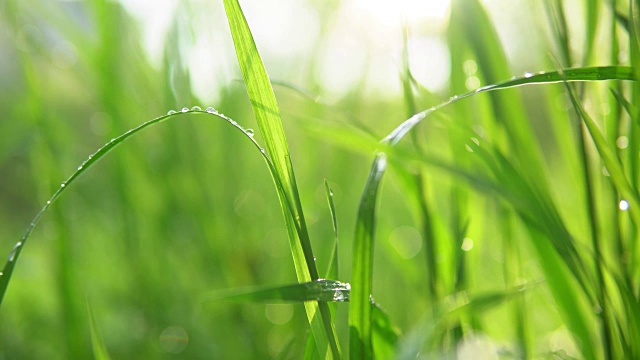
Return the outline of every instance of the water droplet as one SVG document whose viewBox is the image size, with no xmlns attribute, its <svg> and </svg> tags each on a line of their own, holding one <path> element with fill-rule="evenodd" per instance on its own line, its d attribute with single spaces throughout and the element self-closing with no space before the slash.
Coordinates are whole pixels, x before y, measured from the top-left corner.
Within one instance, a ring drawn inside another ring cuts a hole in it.
<svg viewBox="0 0 640 360">
<path fill-rule="evenodd" d="M 3 272 L 0 271 L 0 277 L 3 276 Z"/>
<path fill-rule="evenodd" d="M 51 202 L 49 199 L 46 204 L 49 205 L 51 204 Z"/>
<path fill-rule="evenodd" d="M 629 205 L 628 201 L 624 200 L 621 200 L 619 203 L 619 209 L 623 211 L 625 211 L 629 209 Z"/>
<path fill-rule="evenodd" d="M 187 347 L 189 343 L 189 336 L 187 332 L 184 328 L 177 326 L 169 326 L 163 330 L 160 334 L 159 339 L 159 344 L 161 349 L 168 353 L 173 354 L 179 354 L 183 352 Z"/>
<path fill-rule="evenodd" d="M 343 302 L 345 299 L 345 297 L 342 291 L 337 291 L 334 293 L 333 300 L 339 302 Z"/>
<path fill-rule="evenodd" d="M 214 113 L 217 112 L 215 108 L 211 107 L 207 107 L 206 110 L 206 112 L 210 113 Z"/>
<path fill-rule="evenodd" d="M 523 76 L 526 78 L 530 78 L 535 75 L 531 72 L 525 72 Z"/>
<path fill-rule="evenodd" d="M 263 148 L 260 148 L 261 153 L 265 154 L 266 152 L 267 151 Z"/>
<path fill-rule="evenodd" d="M 465 237 L 463 240 L 461 247 L 462 250 L 465 251 L 469 251 L 474 248 L 474 243 L 472 239 L 468 237 Z"/>
<path fill-rule="evenodd" d="M 189 111 L 190 110 L 186 107 L 183 107 L 181 110 L 181 112 L 185 113 Z"/>
<path fill-rule="evenodd" d="M 66 185 L 66 183 L 62 183 L 61 186 L 61 188 L 64 188 Z"/>
<path fill-rule="evenodd" d="M 81 165 L 76 169 L 79 171 L 83 169 L 83 165 Z"/>
<path fill-rule="evenodd" d="M 253 137 L 254 135 L 255 134 L 253 129 L 249 128 L 248 128 L 244 130 L 246 131 L 245 132 L 248 136 Z"/>
<path fill-rule="evenodd" d="M 616 139 L 616 143 L 617 147 L 621 149 L 625 149 L 627 148 L 629 144 L 629 140 L 628 137 L 624 136 L 621 136 Z"/>
<path fill-rule="evenodd" d="M 169 110 L 167 113 L 167 115 L 172 115 L 178 112 L 176 112 L 176 111 L 172 109 L 173 110 Z"/>
<path fill-rule="evenodd" d="M 454 95 L 454 96 L 450 98 L 450 101 L 456 101 L 458 99 L 458 95 Z"/>
<path fill-rule="evenodd" d="M 190 109 L 193 111 L 200 111 L 202 110 L 200 106 L 194 106 Z"/>
<path fill-rule="evenodd" d="M 479 140 L 477 138 L 473 137 L 470 139 L 478 146 L 480 145 Z"/>
<path fill-rule="evenodd" d="M 16 243 L 12 249 L 9 255 L 8 261 L 11 262 L 13 262 L 17 253 L 18 249 L 22 246 L 22 242 L 20 241 Z"/>
<path fill-rule="evenodd" d="M 232 125 L 237 126 L 237 122 L 233 120 L 229 119 L 228 120 Z"/>
</svg>

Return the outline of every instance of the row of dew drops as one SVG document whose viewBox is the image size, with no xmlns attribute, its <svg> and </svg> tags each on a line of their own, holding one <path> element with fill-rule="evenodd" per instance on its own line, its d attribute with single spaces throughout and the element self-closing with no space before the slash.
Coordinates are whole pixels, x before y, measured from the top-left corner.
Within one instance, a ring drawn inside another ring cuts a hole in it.
<svg viewBox="0 0 640 360">
<path fill-rule="evenodd" d="M 207 107 L 204 111 L 210 114 L 214 114 L 224 119 L 242 131 L 253 140 L 255 133 L 253 129 L 249 128 L 245 128 L 240 125 L 234 120 L 219 112 L 214 107 Z M 13 262 L 15 259 L 19 250 L 23 246 L 23 241 L 18 241 L 11 250 L 8 258 L 8 262 Z M 197 112 L 203 112 L 202 108 L 199 106 L 194 106 L 190 109 L 184 106 L 180 111 L 180 113 Z M 78 171 L 82 170 L 85 165 L 92 157 L 91 155 L 83 164 L 78 167 Z M 179 112 L 175 110 L 169 110 L 166 115 L 173 115 Z M 66 181 L 61 184 L 59 191 L 63 189 L 67 185 Z M 45 204 L 45 210 L 51 203 L 51 199 Z M 264 154 L 266 149 L 260 147 L 260 151 Z M 0 277 L 4 275 L 2 271 L 0 271 Z M 110 143 L 113 142 L 117 139 L 111 139 Z M 35 227 L 35 222 L 30 225 Z"/>
<path fill-rule="evenodd" d="M 229 122 L 233 125 L 237 127 L 252 139 L 255 133 L 253 129 L 249 128 L 244 128 L 240 125 L 234 120 L 219 112 L 213 107 L 207 107 L 205 112 L 217 115 L 223 118 Z M 180 111 L 180 113 L 195 112 L 201 112 L 204 110 L 199 106 L 194 106 L 190 109 L 187 107 L 183 107 Z M 179 112 L 175 110 L 169 110 L 166 115 L 173 115 Z"/>
</svg>

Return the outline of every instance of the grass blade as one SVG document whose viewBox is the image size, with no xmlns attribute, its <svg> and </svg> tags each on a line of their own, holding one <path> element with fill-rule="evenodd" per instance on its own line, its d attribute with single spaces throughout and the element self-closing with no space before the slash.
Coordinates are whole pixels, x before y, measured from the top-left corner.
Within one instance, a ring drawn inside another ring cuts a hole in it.
<svg viewBox="0 0 640 360">
<path fill-rule="evenodd" d="M 372 285 L 373 257 L 373 246 L 375 227 L 375 215 L 377 196 L 382 176 L 386 168 L 386 156 L 380 152 L 374 161 L 366 183 L 360 203 L 353 249 L 352 276 L 351 283 L 352 287 L 349 317 L 350 335 L 350 359 L 371 359 L 373 356 L 371 323 L 372 319 L 372 308 L 370 302 Z"/>
<path fill-rule="evenodd" d="M 606 66 L 602 67 L 583 67 L 564 70 L 564 74 L 558 71 L 554 71 L 534 73 L 526 73 L 520 77 L 490 85 L 484 86 L 476 90 L 459 95 L 453 96 L 450 100 L 416 114 L 402 123 L 383 139 L 383 142 L 387 142 L 393 145 L 397 144 L 404 136 L 409 131 L 427 117 L 430 113 L 448 106 L 461 100 L 477 94 L 527 85 L 570 82 L 575 81 L 594 81 L 619 80 L 638 81 L 637 75 L 632 67 L 620 66 Z"/>
<path fill-rule="evenodd" d="M 614 150 L 608 145 L 604 136 L 593 119 L 587 113 L 578 99 L 573 88 L 569 84 L 565 84 L 570 96 L 571 101 L 576 112 L 583 121 L 589 132 L 596 146 L 596 148 L 606 168 L 615 187 L 623 197 L 629 204 L 629 210 L 636 227 L 640 227 L 640 196 L 626 176 L 623 168 Z"/>
<path fill-rule="evenodd" d="M 222 292 L 218 291 L 204 295 L 202 301 L 217 301 L 221 300 L 240 301 L 267 302 L 291 302 L 312 301 L 335 302 L 342 302 L 349 301 L 350 293 L 350 285 L 336 280 L 325 280 L 324 279 L 306 283 L 302 283 L 280 286 L 263 286 L 234 289 Z"/>
<path fill-rule="evenodd" d="M 167 114 L 148 121 L 136 127 L 113 139 L 88 157 L 67 180 L 63 182 L 32 220 L 20 239 L 14 246 L 10 253 L 3 269 L 0 273 L 0 305 L 1 305 L 15 266 L 24 247 L 32 232 L 44 214 L 57 199 L 84 173 L 103 157 L 109 153 L 116 147 L 132 136 L 149 127 L 158 124 L 171 118 L 172 119 L 184 114 L 191 113 L 195 113 L 213 115 L 226 121 L 232 125 L 246 136 L 250 140 L 259 151 L 263 149 L 246 130 L 235 121 L 224 115 L 219 113 L 211 108 L 204 111 L 198 108 L 190 110 L 185 108 L 180 112 L 171 111 Z M 273 173 L 273 165 L 264 152 L 260 151 L 270 169 Z"/>
<path fill-rule="evenodd" d="M 334 233 L 334 243 L 332 251 L 329 262 L 329 266 L 326 274 L 326 278 L 338 278 L 339 271 L 338 244 L 338 225 L 335 207 L 333 200 L 333 193 L 328 183 L 325 178 L 324 184 L 325 186 L 325 192 L 327 199 L 331 216 Z"/>
<path fill-rule="evenodd" d="M 280 113 L 270 81 L 263 64 L 247 22 L 237 0 L 223 0 L 238 60 L 259 129 L 265 141 L 266 148 L 276 171 L 271 173 L 275 181 L 283 186 L 277 186 L 280 200 L 289 233 L 290 245 L 299 282 L 309 282 L 319 278 L 305 222 Z M 340 358 L 340 353 L 335 332 L 330 321 L 330 312 L 326 303 L 305 302 L 305 306 L 316 344 L 322 357 L 330 349 L 329 357 Z"/>
<path fill-rule="evenodd" d="M 479 314 L 502 304 L 505 302 L 522 295 L 526 292 L 534 288 L 537 284 L 532 284 L 527 286 L 520 286 L 508 289 L 470 296 L 463 292 L 454 294 L 443 300 L 434 306 L 434 310 L 429 310 L 423 317 L 415 328 L 405 336 L 400 342 L 398 350 L 398 359 L 415 359 L 422 354 L 421 358 L 440 358 L 445 354 L 422 353 L 423 346 L 435 336 L 437 328 L 457 323 L 462 319 L 472 314 Z"/>
<path fill-rule="evenodd" d="M 94 316 L 92 309 L 88 303 L 87 305 L 90 323 L 90 327 L 92 343 L 94 358 L 97 360 L 109 360 L 111 359 L 107 350 L 105 346 Z"/>
</svg>

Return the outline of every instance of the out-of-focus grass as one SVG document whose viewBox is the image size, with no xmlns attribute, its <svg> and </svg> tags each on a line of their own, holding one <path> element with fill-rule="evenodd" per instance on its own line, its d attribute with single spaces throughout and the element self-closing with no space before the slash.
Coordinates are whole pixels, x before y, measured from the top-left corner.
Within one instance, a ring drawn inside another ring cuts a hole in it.
<svg viewBox="0 0 640 360">
<path fill-rule="evenodd" d="M 378 345 L 399 335 L 384 329 L 400 328 L 397 354 L 410 357 L 421 348 L 423 355 L 497 353 L 523 357 L 571 356 L 589 358 L 615 358 L 639 356 L 638 278 L 637 224 L 626 208 L 637 194 L 638 83 L 609 81 L 576 85 L 572 104 L 564 84 L 550 84 L 475 95 L 434 113 L 394 150 L 375 144 L 409 116 L 481 85 L 498 83 L 526 71 L 555 70 L 560 66 L 635 65 L 639 51 L 632 3 L 584 1 L 573 5 L 585 8 L 584 21 L 562 0 L 528 7 L 542 35 L 534 39 L 520 38 L 531 58 L 504 47 L 503 21 L 474 0 L 453 1 L 446 38 L 452 62 L 448 92 L 430 93 L 411 75 L 421 64 L 398 63 L 398 83 L 403 82 L 404 94 L 370 95 L 365 81 L 331 106 L 284 87 L 275 86 L 318 269 L 327 270 L 334 247 L 333 214 L 340 225 L 338 280 L 350 283 L 357 210 L 375 147 L 389 152 L 390 170 L 380 191 L 374 231 L 371 274 L 362 273 L 359 284 L 371 280 L 373 296 L 389 317 L 374 307 L 365 310 L 369 291 L 358 295 L 360 306 L 336 303 L 334 320 L 341 346 L 349 345 L 348 311 L 360 310 L 372 319 L 373 350 L 390 357 L 394 342 Z M 203 307 L 199 299 L 211 290 L 291 284 L 297 279 L 275 190 L 262 158 L 231 126 L 190 113 L 130 138 L 93 167 L 58 200 L 36 228 L 22 254 L 0 310 L 0 358 L 86 358 L 96 356 L 154 358 L 299 358 L 304 353 L 307 327 L 304 305 L 218 302 Z M 109 1 L 59 2 L 9 0 L 0 5 L 0 41 L 5 49 L 0 57 L 0 252 L 7 254 L 37 210 L 89 154 L 123 132 L 172 109 L 212 106 L 252 129 L 251 106 L 240 83 L 225 83 L 215 104 L 194 95 L 182 52 L 190 36 L 185 21 L 176 15 L 159 67 L 151 66 L 141 49 L 140 32 L 120 6 Z M 321 54 L 311 58 L 305 82 L 294 85 L 322 93 L 322 82 L 313 73 Z M 333 188 L 335 211 L 327 209 L 324 178 Z M 320 14 L 331 15 L 337 5 L 316 4 Z M 332 23 L 321 17 L 322 28 L 329 31 Z M 584 132 L 582 120 L 595 124 Z M 233 53 L 218 53 L 218 57 L 233 58 Z M 229 33 L 214 34 L 230 41 Z"/>
</svg>

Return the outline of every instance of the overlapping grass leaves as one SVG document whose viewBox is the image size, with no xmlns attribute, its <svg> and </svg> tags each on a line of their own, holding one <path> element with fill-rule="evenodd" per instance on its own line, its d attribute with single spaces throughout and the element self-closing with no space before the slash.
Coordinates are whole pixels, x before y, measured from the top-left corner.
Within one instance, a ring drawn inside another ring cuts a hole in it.
<svg viewBox="0 0 640 360">
<path fill-rule="evenodd" d="M 548 263 L 545 273 L 551 275 L 556 294 L 562 289 L 571 289 L 570 281 L 566 274 L 562 276 L 553 274 L 563 264 L 557 256 L 570 256 L 565 263 L 589 299 L 592 291 L 589 285 L 589 277 L 572 242 L 571 237 L 548 199 L 534 187 L 525 194 L 518 194 L 518 189 L 526 189 L 531 185 L 527 177 L 521 177 L 522 183 L 504 193 L 504 189 L 496 183 L 504 175 L 521 174 L 521 170 L 513 169 L 505 159 L 497 158 L 498 163 L 492 161 L 498 179 L 486 178 L 480 179 L 474 174 L 470 174 L 453 167 L 442 166 L 455 174 L 464 176 L 473 183 L 479 183 L 502 195 L 517 208 L 521 208 L 524 220 L 531 220 L 540 227 L 552 242 L 548 245 L 540 244 L 538 250 L 541 256 L 550 251 L 558 261 Z M 350 335 L 357 337 L 350 340 L 351 348 L 350 353 L 353 358 L 364 358 L 371 353 L 371 313 L 369 300 L 372 283 L 372 268 L 371 264 L 375 225 L 375 210 L 380 181 L 385 170 L 385 156 L 381 152 L 376 155 L 361 201 L 356 236 L 354 243 L 353 272 L 351 284 L 352 292 L 350 311 Z M 459 96 L 455 96 L 446 102 L 416 114 L 404 122 L 383 139 L 383 147 L 388 146 L 393 147 L 412 129 L 432 113 L 451 104 L 476 94 L 532 84 L 556 83 L 570 81 L 627 80 L 637 80 L 632 68 L 620 66 L 608 66 L 606 67 L 589 67 L 569 69 L 564 72 L 555 71 L 525 74 L 521 77 L 486 86 Z M 582 314 L 576 311 L 575 303 L 563 302 L 561 306 L 567 316 L 572 329 L 585 345 L 591 340 Z M 540 211 L 550 216 L 549 222 L 540 220 L 530 212 Z M 587 357 L 593 357 L 592 349 L 585 347 Z M 559 239 L 554 238 L 559 232 L 563 236 Z M 507 170 L 511 174 L 502 174 Z M 536 205 L 532 208 L 532 200 Z M 560 299 L 568 299 L 564 295 Z"/>
</svg>

